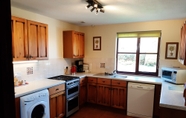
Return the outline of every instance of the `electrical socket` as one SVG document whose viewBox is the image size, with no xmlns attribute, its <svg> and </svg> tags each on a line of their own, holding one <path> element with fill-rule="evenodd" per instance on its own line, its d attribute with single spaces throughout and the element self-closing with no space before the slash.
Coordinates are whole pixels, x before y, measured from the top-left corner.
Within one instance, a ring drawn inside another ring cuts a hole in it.
<svg viewBox="0 0 186 118">
<path fill-rule="evenodd" d="M 100 68 L 105 68 L 105 63 L 100 63 Z"/>
<path fill-rule="evenodd" d="M 27 67 L 27 75 L 33 74 L 33 67 Z"/>
</svg>

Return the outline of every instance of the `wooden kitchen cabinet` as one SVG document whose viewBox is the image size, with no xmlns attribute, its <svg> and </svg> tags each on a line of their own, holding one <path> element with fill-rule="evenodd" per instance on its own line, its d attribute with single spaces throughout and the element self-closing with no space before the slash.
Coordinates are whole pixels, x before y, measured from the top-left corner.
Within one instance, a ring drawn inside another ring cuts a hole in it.
<svg viewBox="0 0 186 118">
<path fill-rule="evenodd" d="M 20 98 L 18 97 L 19 98 L 15 98 L 15 108 L 16 118 L 20 118 Z"/>
<path fill-rule="evenodd" d="M 28 46 L 27 31 L 27 20 L 22 18 L 17 18 L 19 17 L 12 16 L 11 20 L 12 32 L 12 51 L 13 59 L 14 61 L 21 60 L 27 60 L 28 52 Z"/>
<path fill-rule="evenodd" d="M 172 109 L 170 108 L 160 107 L 160 117 L 158 118 L 185 118 L 186 116 L 186 111 L 184 110 Z"/>
<path fill-rule="evenodd" d="M 29 53 L 29 58 L 32 59 L 47 59 L 48 57 L 48 42 L 47 44 L 48 40 L 48 25 L 46 24 L 41 23 L 33 21 L 28 20 L 28 37 Z"/>
<path fill-rule="evenodd" d="M 97 103 L 97 78 L 88 77 L 90 78 L 88 78 L 87 89 L 87 102 L 96 103 Z"/>
<path fill-rule="evenodd" d="M 63 31 L 63 57 L 66 58 L 84 58 L 84 33 L 79 32 L 75 31 Z"/>
<path fill-rule="evenodd" d="M 48 25 L 46 24 L 41 23 L 20 18 L 13 16 L 11 21 L 12 25 L 12 48 L 13 60 L 16 61 L 31 60 L 36 59 L 40 60 L 44 59 L 48 59 Z"/>
<path fill-rule="evenodd" d="M 126 93 L 127 89 L 126 88 L 127 82 L 122 80 L 123 81 L 119 80 L 112 80 L 112 84 L 111 99 L 111 107 L 113 107 L 121 109 L 126 109 L 127 97 L 127 91 Z"/>
<path fill-rule="evenodd" d="M 98 78 L 97 81 L 98 85 L 97 83 L 97 104 L 105 105 L 106 106 L 110 106 L 111 98 L 111 80 L 110 79 Z"/>
<path fill-rule="evenodd" d="M 79 103 L 81 107 L 84 103 L 86 103 L 87 99 L 87 93 L 86 95 L 87 91 L 87 78 L 80 78 L 80 86 L 79 99 Z"/>
<path fill-rule="evenodd" d="M 65 84 L 63 84 L 49 88 L 50 102 L 50 118 L 63 118 L 65 115 Z"/>
</svg>

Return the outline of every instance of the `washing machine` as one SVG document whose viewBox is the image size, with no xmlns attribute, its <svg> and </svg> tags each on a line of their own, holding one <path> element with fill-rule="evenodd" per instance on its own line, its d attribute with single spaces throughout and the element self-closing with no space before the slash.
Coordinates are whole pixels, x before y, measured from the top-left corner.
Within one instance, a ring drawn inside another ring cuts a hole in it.
<svg viewBox="0 0 186 118">
<path fill-rule="evenodd" d="M 48 118 L 50 117 L 49 100 L 49 93 L 47 89 L 46 89 L 30 94 L 20 97 L 20 106 L 21 118 Z"/>
</svg>

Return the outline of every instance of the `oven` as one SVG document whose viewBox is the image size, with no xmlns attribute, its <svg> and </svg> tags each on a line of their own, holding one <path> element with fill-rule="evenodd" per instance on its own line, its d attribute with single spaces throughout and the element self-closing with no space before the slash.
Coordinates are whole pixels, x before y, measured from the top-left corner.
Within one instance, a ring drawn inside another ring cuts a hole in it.
<svg viewBox="0 0 186 118">
<path fill-rule="evenodd" d="M 63 75 L 61 75 L 59 76 L 52 77 L 47 79 L 65 80 L 63 81 L 65 81 L 65 85 L 66 89 L 65 88 L 66 102 L 66 117 L 68 117 L 74 113 L 79 110 L 79 89 L 80 81 L 79 83 L 80 78 L 79 77 L 69 76 Z"/>
</svg>

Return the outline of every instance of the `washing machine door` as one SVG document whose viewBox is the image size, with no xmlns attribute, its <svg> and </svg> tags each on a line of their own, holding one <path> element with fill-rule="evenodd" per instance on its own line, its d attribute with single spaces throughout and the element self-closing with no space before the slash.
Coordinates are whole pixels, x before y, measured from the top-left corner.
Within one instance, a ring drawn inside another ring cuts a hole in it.
<svg viewBox="0 0 186 118">
<path fill-rule="evenodd" d="M 28 118 L 49 118 L 49 112 L 47 107 L 48 107 L 46 102 L 42 101 L 40 102 L 38 102 L 32 106 L 30 108 L 28 111 Z"/>
</svg>

